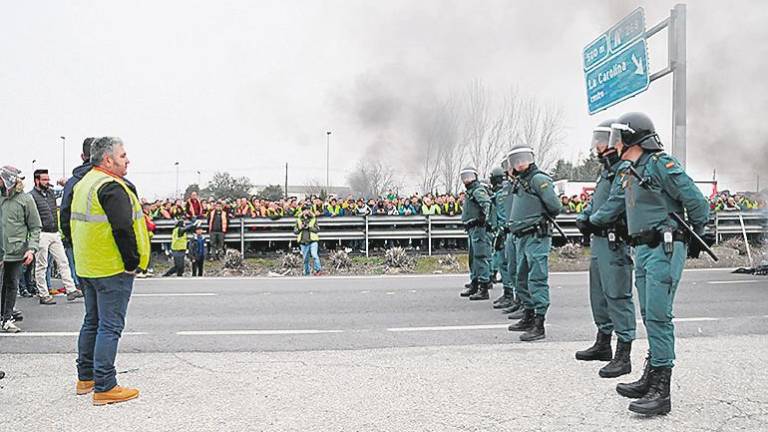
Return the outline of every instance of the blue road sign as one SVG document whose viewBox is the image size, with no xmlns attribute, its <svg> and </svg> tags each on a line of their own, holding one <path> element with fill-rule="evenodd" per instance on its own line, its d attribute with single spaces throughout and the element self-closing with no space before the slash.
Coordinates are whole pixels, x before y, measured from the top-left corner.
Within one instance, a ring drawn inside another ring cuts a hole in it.
<svg viewBox="0 0 768 432">
<path fill-rule="evenodd" d="M 583 60 L 584 70 L 587 71 L 599 64 L 613 54 L 621 51 L 639 38 L 644 38 L 645 32 L 645 15 L 643 7 L 639 7 L 585 47 L 583 51 Z"/>
<path fill-rule="evenodd" d="M 650 82 L 649 78 L 648 61 L 646 40 L 643 38 L 638 40 L 623 51 L 613 55 L 602 63 L 586 73 L 588 108 L 590 115 L 598 112 L 646 90 Z"/>
</svg>

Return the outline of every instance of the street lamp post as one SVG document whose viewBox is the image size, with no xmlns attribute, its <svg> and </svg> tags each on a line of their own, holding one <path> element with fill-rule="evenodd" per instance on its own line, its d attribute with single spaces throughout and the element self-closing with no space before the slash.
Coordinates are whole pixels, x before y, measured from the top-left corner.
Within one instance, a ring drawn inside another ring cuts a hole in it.
<svg viewBox="0 0 768 432">
<path fill-rule="evenodd" d="M 327 141 L 326 162 L 326 194 L 327 196 L 330 192 L 330 186 L 329 165 L 329 155 L 330 139 L 331 131 L 327 131 L 326 133 L 327 137 Z"/>
<path fill-rule="evenodd" d="M 176 168 L 176 186 L 175 195 L 178 200 L 179 196 L 179 163 L 177 160 L 174 164 Z"/>
<path fill-rule="evenodd" d="M 62 149 L 63 147 L 62 156 L 62 177 L 66 177 L 66 140 L 65 136 L 59 136 L 62 141 Z"/>
</svg>

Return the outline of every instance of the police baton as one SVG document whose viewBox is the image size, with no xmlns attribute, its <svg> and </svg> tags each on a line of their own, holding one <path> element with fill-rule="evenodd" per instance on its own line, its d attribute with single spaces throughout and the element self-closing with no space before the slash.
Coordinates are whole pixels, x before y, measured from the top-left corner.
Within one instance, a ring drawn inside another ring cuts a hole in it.
<svg viewBox="0 0 768 432">
<path fill-rule="evenodd" d="M 563 230 L 560 226 L 552 216 L 545 212 L 544 215 L 546 220 L 550 222 L 562 237 L 569 243 L 573 243 L 573 241 L 569 239 Z"/>
<path fill-rule="evenodd" d="M 709 246 L 680 215 L 671 211 L 670 215 L 688 234 L 699 246 L 701 250 L 705 252 L 715 261 L 719 261 L 719 259 Z M 644 188 L 647 188 L 648 179 L 643 177 L 635 168 L 633 165 L 629 165 L 628 167 L 631 174 L 639 180 L 639 185 Z"/>
</svg>

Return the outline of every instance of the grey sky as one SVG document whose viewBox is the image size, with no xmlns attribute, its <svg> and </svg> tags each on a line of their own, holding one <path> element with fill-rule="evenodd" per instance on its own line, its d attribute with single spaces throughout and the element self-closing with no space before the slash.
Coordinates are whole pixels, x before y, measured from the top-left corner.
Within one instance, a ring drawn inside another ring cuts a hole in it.
<svg viewBox="0 0 768 432">
<path fill-rule="evenodd" d="M 567 135 L 560 151 L 566 159 L 586 155 L 590 130 L 597 121 L 632 110 L 643 110 L 653 116 L 665 142 L 670 143 L 671 77 L 654 82 L 648 92 L 595 117 L 587 116 L 581 57 L 582 47 L 639 4 L 645 7 L 649 27 L 667 16 L 675 1 L 260 1 L 24 2 L 2 1 L 0 49 L 5 67 L 0 68 L 0 133 L 2 161 L 30 170 L 33 160 L 59 174 L 63 163 L 59 135 L 67 136 L 67 171 L 75 165 L 84 136 L 115 135 L 124 138 L 132 163 L 128 173 L 146 197 L 165 196 L 175 191 L 174 160 L 181 163 L 181 184 L 206 180 L 218 169 L 249 176 L 256 183 L 282 183 L 284 162 L 290 162 L 290 184 L 325 179 L 325 130 L 331 130 L 331 175 L 334 184 L 342 184 L 361 156 L 372 153 L 389 159 L 403 176 L 409 175 L 412 145 L 401 118 L 394 114 L 388 123 L 366 124 L 355 99 L 370 93 L 382 97 L 395 113 L 400 105 L 463 91 L 475 77 L 502 94 L 510 88 L 563 105 Z M 716 167 L 726 188 L 754 189 L 755 174 L 761 170 L 768 185 L 768 129 L 763 118 L 768 110 L 768 85 L 765 78 L 768 7 L 762 1 L 693 1 L 688 6 L 689 132 L 688 162 L 695 179 L 708 180 Z M 650 41 L 651 70 L 661 69 L 667 60 L 665 32 Z"/>
</svg>

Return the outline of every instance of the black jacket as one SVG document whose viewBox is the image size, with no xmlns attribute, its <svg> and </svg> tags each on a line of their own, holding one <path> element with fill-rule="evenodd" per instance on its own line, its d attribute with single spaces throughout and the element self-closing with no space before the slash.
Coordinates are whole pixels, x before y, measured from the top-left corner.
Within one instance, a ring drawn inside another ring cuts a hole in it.
<svg viewBox="0 0 768 432">
<path fill-rule="evenodd" d="M 42 227 L 42 232 L 50 233 L 54 233 L 58 232 L 59 227 L 58 225 L 56 197 L 54 191 L 50 189 L 44 191 L 35 187 L 29 193 L 34 201 L 41 219 Z"/>
<path fill-rule="evenodd" d="M 61 202 L 60 215 L 60 220 L 62 236 L 65 247 L 71 247 L 71 226 L 70 222 L 71 216 L 71 209 L 73 194 L 73 189 L 76 184 L 91 170 L 92 166 L 89 161 L 75 168 L 72 173 L 72 177 L 69 178 L 65 184 Z"/>
</svg>

